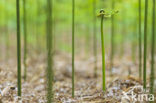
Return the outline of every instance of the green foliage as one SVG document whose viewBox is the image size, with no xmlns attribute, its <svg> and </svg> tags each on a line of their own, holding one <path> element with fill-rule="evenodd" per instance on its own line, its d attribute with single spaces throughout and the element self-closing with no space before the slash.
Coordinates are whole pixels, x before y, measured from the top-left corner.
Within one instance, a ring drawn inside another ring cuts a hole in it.
<svg viewBox="0 0 156 103">
<path fill-rule="evenodd" d="M 112 11 L 118 10 L 120 11 L 120 15 L 116 15 L 116 21 L 115 25 L 117 28 L 116 35 L 118 35 L 114 38 L 114 42 L 117 46 L 122 41 L 117 37 L 121 37 L 120 33 L 123 20 L 128 28 L 125 28 L 126 33 L 125 38 L 124 36 L 126 42 L 128 42 L 128 43 L 132 41 L 133 37 L 130 39 L 128 38 L 132 35 L 131 31 L 135 28 L 133 24 L 137 20 L 136 17 L 137 13 L 136 10 L 138 7 L 138 1 L 136 0 L 124 0 L 116 1 L 116 4 L 114 10 L 111 7 L 111 2 L 107 0 L 103 1 L 104 0 L 97 0 L 95 13 L 96 11 L 96 15 L 97 13 L 100 8 L 104 8 L 106 12 L 107 11 L 108 11 L 112 10 Z M 46 1 L 42 0 L 39 0 L 39 5 L 40 3 L 39 10 L 39 14 L 38 11 L 38 0 L 27 0 L 27 8 L 26 6 L 27 11 L 29 11 L 27 15 L 27 32 L 28 44 L 34 45 L 35 47 L 36 43 L 35 36 L 39 32 L 39 38 L 45 38 L 46 36 L 45 34 L 46 30 L 45 25 L 46 27 L 46 14 L 45 10 L 46 6 Z M 84 29 L 85 28 L 89 28 L 90 32 L 92 30 L 92 26 L 93 16 L 93 8 L 92 4 L 94 3 L 94 0 L 77 0 L 75 6 L 75 12 L 76 16 L 75 20 L 76 30 L 75 36 L 80 38 L 81 39 L 86 33 Z M 57 38 L 60 36 L 64 36 L 65 32 L 70 32 L 71 22 L 72 16 L 68 14 L 72 12 L 72 8 L 71 1 L 69 0 L 57 0 L 52 2 L 56 3 L 55 4 L 53 8 L 55 17 L 55 24 L 56 24 L 55 28 L 55 32 L 59 33 L 61 35 L 56 35 L 56 39 Z M 15 32 L 16 24 L 16 20 L 15 1 L 13 0 L 1 0 L 0 3 L 0 8 L 1 14 L 5 14 L 4 13 L 6 10 L 8 14 L 8 20 L 5 19 L 4 15 L 0 15 L 0 27 L 4 27 L 4 23 L 6 23 L 6 21 L 8 21 L 8 28 L 14 32 Z M 106 34 L 109 34 L 111 28 L 109 18 L 105 23 L 106 26 L 105 29 Z M 110 35 L 106 35 L 105 38 L 107 38 L 106 40 L 106 44 L 108 44 L 111 42 Z M 69 43 L 65 43 L 65 42 L 58 39 L 59 40 L 56 40 L 56 44 L 61 42 L 63 44 L 61 45 L 68 44 L 69 46 Z M 97 40 L 101 40 L 100 39 L 98 34 L 101 32 L 97 29 Z M 66 49 L 61 48 L 64 46 L 59 46 L 56 48 L 66 51 Z M 21 19 L 23 19 L 23 10 L 21 10 Z M 101 27 L 99 26 L 100 22 L 97 22 L 97 28 Z M 7 6 L 5 6 L 5 2 L 7 2 Z M 144 6 L 144 2 L 140 3 Z M 145 9 L 142 5 L 141 9 Z M 122 19 L 123 16 L 125 16 L 125 19 Z M 151 24 L 151 20 L 148 24 L 149 25 Z M 35 28 L 38 30 L 40 30 L 36 32 Z M 70 38 L 69 34 L 67 38 Z M 24 31 L 23 28 L 20 30 Z M 151 3 L 148 5 L 151 6 Z M 43 44 L 38 44 L 41 45 L 45 45 Z M 143 10 L 142 10 L 142 14 L 143 14 Z M 142 18 L 145 16 L 141 16 Z M 111 14 L 111 12 L 108 13 Z M 45 39 L 42 40 L 45 41 Z M 71 45 L 70 48 L 71 50 Z M 142 20 L 143 23 L 143 19 Z"/>
</svg>

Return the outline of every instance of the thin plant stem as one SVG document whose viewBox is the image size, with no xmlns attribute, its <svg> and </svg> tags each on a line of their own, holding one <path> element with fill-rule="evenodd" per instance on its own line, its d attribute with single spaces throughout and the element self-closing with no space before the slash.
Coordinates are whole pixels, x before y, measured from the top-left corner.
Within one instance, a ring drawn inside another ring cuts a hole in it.
<svg viewBox="0 0 156 103">
<path fill-rule="evenodd" d="M 93 3 L 93 46 L 94 60 L 94 76 L 97 77 L 97 43 L 96 30 L 96 0 L 94 0 Z"/>
<path fill-rule="evenodd" d="M 47 103 L 52 103 L 54 101 L 53 98 L 53 53 L 52 48 L 53 44 L 52 39 L 53 35 L 52 37 L 53 33 L 52 35 L 52 0 L 47 0 L 47 71 L 46 69 L 47 73 Z"/>
<path fill-rule="evenodd" d="M 132 49 L 131 48 L 132 51 L 132 58 L 134 65 L 136 62 L 136 37 L 137 39 L 136 35 L 136 31 L 137 31 L 135 22 L 133 23 L 134 29 L 133 27 L 133 32 L 132 45 L 131 43 Z"/>
<path fill-rule="evenodd" d="M 143 81 L 144 79 L 143 87 L 146 92 L 146 64 L 147 50 L 147 27 L 148 13 L 148 0 L 145 0 L 145 13 L 144 26 L 144 70 Z"/>
<path fill-rule="evenodd" d="M 139 77 L 141 81 L 142 73 L 142 45 L 141 32 L 141 0 L 139 0 Z"/>
<path fill-rule="evenodd" d="M 9 43 L 10 45 L 9 38 L 9 33 L 8 22 L 8 18 L 9 16 L 7 10 L 5 10 L 5 16 L 4 14 L 5 18 L 5 22 L 6 20 L 5 27 L 5 42 L 6 46 L 5 51 L 6 49 L 6 54 L 5 57 L 6 55 L 6 60 L 8 60 L 9 54 Z M 5 7 L 7 7 L 7 1 L 5 1 Z"/>
<path fill-rule="evenodd" d="M 151 55 L 151 60 L 152 58 L 151 63 L 151 71 L 150 80 L 151 78 L 150 83 L 150 93 L 153 94 L 154 92 L 154 81 L 155 75 L 154 71 L 155 73 L 154 65 L 155 59 L 154 59 L 155 45 L 155 0 L 153 0 L 153 14 L 152 21 L 153 19 L 152 24 L 152 42 L 151 46 L 152 44 Z"/>
<path fill-rule="evenodd" d="M 27 18 L 26 9 L 26 0 L 23 0 L 23 23 L 24 37 L 24 61 L 23 59 L 24 67 L 24 80 L 26 80 L 27 76 L 27 67 L 26 63 L 27 57 L 27 21 L 26 16 Z"/>
<path fill-rule="evenodd" d="M 37 0 L 37 16 L 36 29 L 36 39 L 37 49 L 36 49 L 38 54 L 39 53 L 40 53 L 41 48 L 40 44 L 41 45 L 40 41 L 41 43 L 40 38 L 40 27 L 39 29 L 40 25 L 40 20 L 39 22 L 40 18 L 40 0 Z"/>
<path fill-rule="evenodd" d="M 18 96 L 21 96 L 21 47 L 20 32 L 20 4 L 19 0 L 16 0 L 16 8 L 17 22 L 17 76 L 18 74 L 17 78 L 18 76 L 17 81 L 18 85 L 17 83 L 18 87 Z"/>
<path fill-rule="evenodd" d="M 125 38 L 126 40 L 125 36 L 126 38 L 126 31 L 127 33 L 126 28 L 126 22 L 124 21 L 127 21 L 123 19 L 126 19 L 126 15 L 125 17 L 126 13 L 124 11 L 126 10 L 124 10 L 122 13 L 122 17 L 123 21 L 122 26 L 122 34 L 121 47 L 120 57 L 122 58 L 124 53 L 124 49 L 125 45 L 124 46 L 125 42 Z"/>
<path fill-rule="evenodd" d="M 112 15 L 111 20 L 111 49 L 110 62 L 110 67 L 111 73 L 112 75 L 112 70 L 114 63 L 113 64 L 114 54 L 114 15 Z M 112 9 L 114 9 L 115 5 L 115 1 L 113 0 L 112 1 Z"/>
<path fill-rule="evenodd" d="M 74 83 L 74 76 L 75 70 L 74 63 L 75 63 L 74 59 L 75 55 L 74 56 L 75 50 L 74 46 L 75 42 L 74 40 L 75 38 L 74 39 L 75 33 L 75 0 L 72 0 L 72 97 L 74 97 L 74 88 L 75 90 Z"/>
<path fill-rule="evenodd" d="M 105 53 L 104 40 L 103 30 L 103 26 L 104 14 L 101 14 L 101 41 L 102 55 L 102 78 L 103 82 L 102 83 L 103 91 L 105 92 L 106 91 L 105 80 Z M 100 13 L 104 13 L 104 10 L 101 10 Z"/>
</svg>

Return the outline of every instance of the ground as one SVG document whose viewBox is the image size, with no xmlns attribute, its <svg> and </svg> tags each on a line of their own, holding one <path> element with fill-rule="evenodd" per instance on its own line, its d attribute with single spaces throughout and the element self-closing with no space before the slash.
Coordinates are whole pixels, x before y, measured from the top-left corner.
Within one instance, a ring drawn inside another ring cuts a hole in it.
<svg viewBox="0 0 156 103">
<path fill-rule="evenodd" d="M 111 74 L 109 61 L 110 60 L 106 60 L 106 84 L 107 89 L 105 93 L 102 90 L 101 55 L 98 55 L 97 72 L 97 77 L 94 77 L 94 59 L 92 56 L 84 59 L 83 56 L 76 56 L 75 65 L 75 98 L 71 98 L 71 55 L 63 52 L 57 52 L 54 60 L 55 64 L 54 68 L 55 72 L 54 83 L 54 99 L 56 103 L 121 103 L 119 102 L 126 103 L 132 103 L 133 99 L 129 100 L 122 99 L 123 95 L 123 91 L 126 93 L 130 92 L 131 89 L 136 86 L 142 86 L 142 82 L 138 78 L 138 64 L 134 64 L 131 60 L 129 54 L 122 57 L 115 58 L 114 67 L 112 71 L 112 76 Z M 32 55 L 28 57 L 27 64 L 28 76 L 26 81 L 22 80 L 22 97 L 17 97 L 17 74 L 16 59 L 8 59 L 10 60 L 0 62 L 0 90 L 1 92 L 0 99 L 2 103 L 16 103 L 20 102 L 25 103 L 46 103 L 46 91 L 45 87 L 46 85 L 45 80 L 46 60 L 46 56 L 42 54 Z M 150 72 L 150 67 L 148 69 L 148 75 Z M 147 77 L 147 82 L 149 82 L 149 77 Z M 139 89 L 134 92 L 139 93 Z M 106 56 L 106 59 L 110 57 Z M 147 66 L 149 67 L 149 62 Z M 147 86 L 149 87 L 149 83 Z M 23 76 L 23 71 L 22 74 Z"/>
</svg>

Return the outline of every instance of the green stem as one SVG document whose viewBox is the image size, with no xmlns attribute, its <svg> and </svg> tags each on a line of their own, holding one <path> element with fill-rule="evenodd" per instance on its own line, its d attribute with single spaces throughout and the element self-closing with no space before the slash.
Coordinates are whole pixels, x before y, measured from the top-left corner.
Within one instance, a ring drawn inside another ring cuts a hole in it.
<svg viewBox="0 0 156 103">
<path fill-rule="evenodd" d="M 53 9 L 52 13 L 53 11 L 53 18 L 52 16 L 53 20 L 53 23 L 52 21 L 53 24 L 52 23 L 53 26 L 53 38 L 52 36 L 53 40 L 53 52 L 55 55 L 55 50 L 56 38 L 55 32 L 56 26 L 56 16 L 55 18 L 56 14 L 55 16 L 55 9 L 54 11 L 55 5 L 54 5 L 53 5 L 53 6 L 52 11 Z M 53 4 L 56 2 L 54 1 L 53 1 Z"/>
<path fill-rule="evenodd" d="M 122 15 L 122 21 L 123 19 L 122 28 L 122 34 L 121 47 L 120 57 L 122 58 L 124 53 L 124 47 L 126 34 L 127 30 L 126 32 L 126 21 L 125 23 L 126 19 L 125 21 L 126 17 L 125 14 L 126 16 L 125 10 L 121 13 Z"/>
<path fill-rule="evenodd" d="M 112 75 L 112 70 L 114 63 L 113 65 L 114 53 L 114 15 L 112 15 L 111 22 L 111 49 L 110 62 L 110 67 L 111 73 Z M 113 0 L 112 1 L 112 9 L 114 10 L 115 5 L 115 1 Z"/>
<path fill-rule="evenodd" d="M 133 25 L 134 29 L 133 27 L 133 32 L 132 45 L 131 43 L 132 49 L 132 58 L 134 65 L 136 62 L 136 37 L 137 39 L 136 34 L 137 29 L 135 28 L 137 28 L 135 23 L 135 21 Z"/>
<path fill-rule="evenodd" d="M 102 75 L 103 79 L 102 77 L 103 83 L 103 91 L 105 92 L 106 91 L 105 80 L 105 52 L 104 41 L 103 28 L 103 24 L 104 14 L 102 14 L 101 17 L 101 41 L 102 55 Z M 104 10 L 101 10 L 100 13 L 104 13 Z"/>
<path fill-rule="evenodd" d="M 151 57 L 152 58 L 151 63 L 151 75 L 150 80 L 151 78 L 150 83 L 150 93 L 153 94 L 154 92 L 154 73 L 155 75 L 154 71 L 155 72 L 154 68 L 154 64 L 155 60 L 154 59 L 155 45 L 155 0 L 153 0 L 153 14 L 152 21 L 153 19 L 152 24 L 152 44 Z"/>
<path fill-rule="evenodd" d="M 16 0 L 16 10 L 17 14 L 16 12 L 17 16 L 17 65 L 18 79 L 17 77 L 18 85 L 18 96 L 21 96 L 21 47 L 20 34 L 20 4 L 19 0 Z"/>
<path fill-rule="evenodd" d="M 24 66 L 24 80 L 26 80 L 27 74 L 27 67 L 26 63 L 27 57 L 27 22 L 26 15 L 27 17 L 26 12 L 26 0 L 23 0 L 23 14 L 24 12 L 23 17 L 23 21 L 24 25 L 23 23 L 24 37 L 24 62 L 23 60 Z"/>
<path fill-rule="evenodd" d="M 139 77 L 141 81 L 142 73 L 142 46 L 141 33 L 141 0 L 139 0 Z"/>
<path fill-rule="evenodd" d="M 53 101 L 53 66 L 52 68 L 53 62 L 53 58 L 52 60 L 53 56 L 53 53 L 52 48 L 53 44 L 52 39 L 53 35 L 52 32 L 51 28 L 52 30 L 52 2 L 51 0 L 47 0 L 47 103 L 52 103 Z"/>
<path fill-rule="evenodd" d="M 36 39 L 37 49 L 36 49 L 38 54 L 39 52 L 40 54 L 41 46 L 40 41 L 41 43 L 40 38 L 40 27 L 39 29 L 40 25 L 40 20 L 39 22 L 40 18 L 40 0 L 37 0 L 37 16 L 36 29 Z"/>
<path fill-rule="evenodd" d="M 148 0 L 145 0 L 145 15 L 144 24 L 145 22 L 144 27 L 144 72 L 143 79 L 144 81 L 143 86 L 146 91 L 146 64 L 147 50 L 147 27 L 148 13 Z"/>
<path fill-rule="evenodd" d="M 93 5 L 93 45 L 94 59 L 95 59 L 94 62 L 94 76 L 97 77 L 97 44 L 96 31 L 96 0 L 94 0 Z"/>
<path fill-rule="evenodd" d="M 74 97 L 74 72 L 75 74 L 74 68 L 75 70 L 74 65 L 74 48 L 75 50 L 74 46 L 75 41 L 74 43 L 74 41 L 75 37 L 74 39 L 75 34 L 74 36 L 75 32 L 75 0 L 72 0 L 72 97 Z"/>
<path fill-rule="evenodd" d="M 9 55 L 9 43 L 10 45 L 9 40 L 9 33 L 8 22 L 8 18 L 9 16 L 7 10 L 5 10 L 5 22 L 6 20 L 5 27 L 5 37 L 6 51 L 6 61 L 8 59 Z M 5 1 L 5 7 L 8 7 L 7 6 L 7 1 Z M 7 9 L 8 8 L 6 8 L 6 9 Z"/>
</svg>

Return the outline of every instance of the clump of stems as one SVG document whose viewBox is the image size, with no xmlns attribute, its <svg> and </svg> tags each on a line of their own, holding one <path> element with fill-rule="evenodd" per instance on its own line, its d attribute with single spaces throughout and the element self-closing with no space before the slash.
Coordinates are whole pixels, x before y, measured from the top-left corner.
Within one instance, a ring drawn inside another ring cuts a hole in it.
<svg viewBox="0 0 156 103">
<path fill-rule="evenodd" d="M 47 71 L 46 69 L 47 75 L 47 103 L 52 103 L 53 101 L 53 58 L 52 60 L 53 56 L 52 45 L 53 45 L 52 38 L 53 37 L 52 34 L 52 29 L 51 31 L 52 27 L 52 4 L 51 0 L 47 0 Z"/>
<path fill-rule="evenodd" d="M 27 57 L 27 22 L 26 15 L 27 17 L 26 12 L 26 0 L 23 0 L 23 14 L 24 12 L 23 17 L 23 23 L 24 37 L 24 61 L 23 59 L 24 67 L 24 80 L 26 80 L 27 76 L 27 67 L 26 63 Z"/>
<path fill-rule="evenodd" d="M 142 46 L 141 33 L 141 0 L 139 0 L 139 77 L 141 81 L 142 73 Z"/>
<path fill-rule="evenodd" d="M 96 31 L 96 0 L 94 0 L 93 3 L 93 45 L 94 59 L 95 59 L 94 62 L 94 77 L 97 77 L 97 44 Z"/>
<path fill-rule="evenodd" d="M 106 91 L 105 78 L 105 52 L 104 41 L 103 28 L 104 12 L 105 13 L 103 9 L 101 11 L 100 9 L 101 23 L 101 41 L 102 55 L 102 78 L 103 82 L 102 83 L 104 93 Z"/>
<path fill-rule="evenodd" d="M 74 53 L 75 47 L 74 49 L 74 44 L 75 42 L 74 41 L 75 37 L 74 39 L 75 31 L 75 0 L 72 0 L 72 97 L 74 97 L 74 75 L 75 71 L 74 62 L 74 55 L 75 57 Z"/>
<path fill-rule="evenodd" d="M 144 67 L 143 80 L 144 81 L 143 86 L 144 90 L 146 90 L 146 64 L 147 50 L 147 27 L 148 13 L 148 0 L 145 0 L 145 13 L 144 26 Z"/>
<path fill-rule="evenodd" d="M 155 0 L 153 0 L 153 14 L 152 21 L 153 19 L 152 24 L 152 44 L 151 57 L 152 58 L 151 63 L 151 75 L 150 80 L 151 78 L 150 83 L 150 93 L 153 94 L 154 92 L 154 72 L 155 72 L 154 68 L 154 64 L 155 60 L 154 59 L 155 45 Z"/>
<path fill-rule="evenodd" d="M 18 78 L 17 76 L 18 88 L 18 96 L 21 96 L 21 46 L 20 33 L 20 4 L 19 0 L 16 0 L 16 8 L 17 22 L 17 72 Z"/>
</svg>

